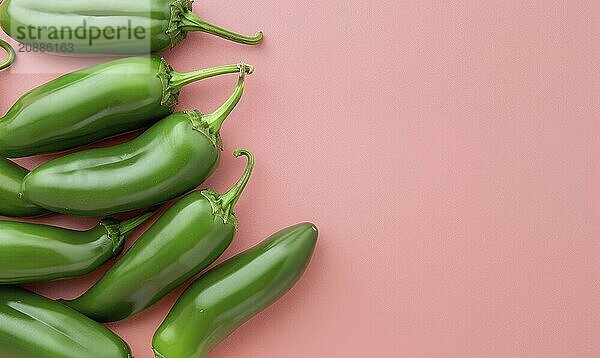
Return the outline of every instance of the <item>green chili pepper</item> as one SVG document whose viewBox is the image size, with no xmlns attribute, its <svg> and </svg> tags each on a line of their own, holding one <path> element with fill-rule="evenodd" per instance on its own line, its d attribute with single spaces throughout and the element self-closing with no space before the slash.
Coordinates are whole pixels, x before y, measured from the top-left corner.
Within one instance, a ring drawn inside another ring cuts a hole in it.
<svg viewBox="0 0 600 358">
<path fill-rule="evenodd" d="M 159 220 L 150 227 L 109 271 L 91 288 L 77 299 L 62 302 L 99 322 L 112 322 L 124 319 L 149 307 L 175 288 L 214 262 L 231 243 L 238 225 L 233 209 L 248 181 L 255 161 L 251 153 L 243 149 L 235 152 L 235 156 L 246 155 L 249 161 L 244 174 L 238 182 L 226 194 L 218 194 L 211 190 L 196 191 L 189 194 L 164 213 Z"/>
<path fill-rule="evenodd" d="M 7 57 L 4 61 L 0 62 L 0 70 L 6 69 L 7 68 L 13 64 L 15 57 L 15 53 L 13 48 L 6 42 L 0 39 L 0 48 L 3 48 L 7 53 Z"/>
<path fill-rule="evenodd" d="M 29 92 L 20 98 L 0 120 L 0 156 L 10 158 L 21 157 L 65 150 L 87 144 L 114 135 L 150 126 L 160 119 L 172 113 L 178 100 L 179 93 L 182 87 L 196 81 L 223 74 L 240 72 L 240 65 L 229 65 L 186 73 L 175 72 L 162 58 L 153 56 L 127 58 L 111 61 L 65 75 L 47 83 Z M 244 66 L 249 74 L 253 70 L 251 66 Z"/>
<path fill-rule="evenodd" d="M 104 326 L 57 302 L 16 287 L 0 287 L 0 356 L 8 358 L 124 358 L 131 357 L 130 349 L 124 341 Z"/>
<path fill-rule="evenodd" d="M 220 342 L 242 324 L 267 307 L 288 291 L 297 281 L 306 269 L 315 247 L 318 234 L 315 225 L 308 223 L 303 223 L 285 229 L 275 234 L 257 246 L 225 262 L 207 273 L 189 286 L 173 307 L 154 335 L 153 340 L 153 349 L 157 358 L 204 358 Z"/>
<path fill-rule="evenodd" d="M 111 147 L 93 149 L 70 154 L 43 164 L 27 175 L 23 181 L 22 190 L 23 197 L 34 204 L 60 213 L 90 216 L 105 216 L 151 206 L 176 197 L 198 186 L 213 172 L 219 161 L 222 146 L 219 131 L 223 122 L 239 101 L 243 92 L 245 71 L 242 65 L 238 84 L 233 94 L 218 110 L 207 116 L 195 111 L 187 111 L 174 114 L 160 121 L 134 140 Z"/>
<path fill-rule="evenodd" d="M 0 215 L 16 217 L 30 217 L 42 215 L 48 212 L 44 209 L 40 208 L 24 200 L 19 194 L 23 179 L 28 174 L 27 170 L 8 160 L 0 157 Z"/>
<path fill-rule="evenodd" d="M 78 231 L 38 224 L 7 221 L 0 221 L 0 284 L 17 284 L 41 281 L 47 281 L 84 275 L 94 270 L 106 261 L 120 253 L 128 236 L 140 225 L 150 217 L 153 213 L 146 213 L 134 218 L 123 221 L 112 219 L 104 219 L 92 229 L 85 231 Z"/>
<path fill-rule="evenodd" d="M 0 24 L 7 34 L 21 43 L 43 45 L 44 51 L 64 53 L 140 54 L 153 52 L 175 47 L 186 38 L 187 32 L 200 31 L 212 34 L 235 42 L 252 45 L 260 43 L 263 37 L 262 31 L 253 36 L 246 36 L 218 27 L 203 20 L 193 13 L 191 0 L 104 0 L 99 2 L 95 0 L 54 0 L 50 1 L 30 0 L 5 0 L 0 6 Z"/>
</svg>

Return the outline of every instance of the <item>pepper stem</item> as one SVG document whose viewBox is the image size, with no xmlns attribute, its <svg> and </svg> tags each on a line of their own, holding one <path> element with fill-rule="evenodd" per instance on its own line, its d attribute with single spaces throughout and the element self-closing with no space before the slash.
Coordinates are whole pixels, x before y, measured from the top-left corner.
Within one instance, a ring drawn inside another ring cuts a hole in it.
<svg viewBox="0 0 600 358">
<path fill-rule="evenodd" d="M 11 45 L 6 42 L 5 41 L 0 39 L 0 48 L 3 48 L 7 53 L 7 57 L 4 61 L 0 63 L 0 70 L 2 70 L 11 66 L 14 61 L 15 57 L 15 52 Z"/>
<path fill-rule="evenodd" d="M 234 207 L 245 188 L 248 182 L 254 167 L 254 158 L 253 154 L 249 151 L 242 148 L 235 151 L 234 155 L 236 158 L 242 155 L 246 156 L 248 159 L 248 163 L 242 176 L 234 186 L 225 193 L 220 196 L 220 200 L 222 208 L 225 214 L 225 218 L 229 217 L 232 212 Z"/>
<path fill-rule="evenodd" d="M 201 31 L 226 39 L 239 43 L 250 45 L 257 45 L 263 40 L 263 32 L 261 31 L 257 32 L 254 36 L 249 36 L 240 34 L 220 27 L 203 20 L 197 15 L 191 11 L 183 12 L 181 19 L 182 26 L 180 27 L 185 31 L 190 32 L 197 31 Z"/>
<path fill-rule="evenodd" d="M 134 230 L 150 218 L 154 213 L 153 211 L 147 212 L 136 217 L 126 220 L 119 222 L 119 231 L 122 236 L 127 236 L 131 234 Z"/>
<path fill-rule="evenodd" d="M 178 92 L 183 87 L 194 82 L 217 76 L 221 75 L 240 72 L 240 64 L 229 64 L 231 65 L 226 65 L 184 73 L 173 71 L 171 74 L 171 78 L 169 81 L 170 86 Z M 250 65 L 244 65 L 245 74 L 251 74 L 255 69 Z"/>
<path fill-rule="evenodd" d="M 215 111 L 212 113 L 202 117 L 202 121 L 206 123 L 207 126 L 212 133 L 217 133 L 221 128 L 225 120 L 239 102 L 243 94 L 245 77 L 247 72 L 248 65 L 242 63 L 238 64 L 239 78 L 235 89 L 233 93 L 225 103 Z M 252 66 L 249 67 L 253 69 Z"/>
</svg>

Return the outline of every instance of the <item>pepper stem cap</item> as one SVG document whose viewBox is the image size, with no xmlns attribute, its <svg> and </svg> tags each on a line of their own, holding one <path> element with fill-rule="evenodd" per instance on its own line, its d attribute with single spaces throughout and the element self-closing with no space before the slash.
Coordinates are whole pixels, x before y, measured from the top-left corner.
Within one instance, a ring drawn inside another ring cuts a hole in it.
<svg viewBox="0 0 600 358">
<path fill-rule="evenodd" d="M 154 210 L 151 210 L 140 215 L 130 219 L 121 221 L 113 218 L 107 218 L 100 221 L 99 225 L 103 226 L 107 233 L 109 238 L 112 242 L 112 250 L 114 256 L 118 255 L 122 250 L 126 239 L 132 234 L 135 229 L 141 225 L 154 214 Z"/>
</svg>

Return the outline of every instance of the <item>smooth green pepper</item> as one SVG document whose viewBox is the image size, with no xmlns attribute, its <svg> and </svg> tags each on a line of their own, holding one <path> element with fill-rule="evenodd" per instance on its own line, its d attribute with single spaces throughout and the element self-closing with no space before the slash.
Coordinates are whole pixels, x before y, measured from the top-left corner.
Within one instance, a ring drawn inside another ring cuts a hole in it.
<svg viewBox="0 0 600 358">
<path fill-rule="evenodd" d="M 177 103 L 181 88 L 190 83 L 218 75 L 239 72 L 240 65 L 229 65 L 186 73 L 175 72 L 161 57 L 151 56 L 119 59 L 67 74 L 30 91 L 19 99 L 0 120 L 0 156 L 10 158 L 21 157 L 65 150 L 83 145 L 118 134 L 150 126 L 160 119 L 172 113 Z M 246 65 L 246 71 L 251 72 L 253 67 Z"/>
<path fill-rule="evenodd" d="M 57 302 L 17 287 L 0 287 L 0 356 L 6 358 L 131 358 L 130 349 L 124 341 L 104 326 Z"/>
<path fill-rule="evenodd" d="M 220 156 L 221 142 L 219 131 L 223 122 L 239 101 L 243 92 L 245 71 L 242 65 L 239 80 L 233 95 L 214 113 L 206 115 L 193 111 L 176 113 L 160 121 L 134 140 L 111 147 L 93 149 L 70 154 L 43 164 L 27 175 L 23 181 L 22 192 L 25 199 L 37 205 L 60 213 L 90 216 L 104 216 L 150 206 L 169 200 L 187 192 L 202 183 L 216 169 Z"/>
<path fill-rule="evenodd" d="M 192 12 L 192 0 L 186 0 L 62 0 L 43 1 L 37 0 L 5 0 L 0 6 L 0 24 L 7 34 L 21 43 L 43 45 L 45 51 L 65 54 L 74 53 L 127 54 L 143 54 L 173 48 L 185 39 L 188 32 L 203 31 L 233 41 L 246 44 L 259 44 L 264 36 L 260 31 L 253 37 L 241 35 L 205 22 Z"/>
<path fill-rule="evenodd" d="M 0 63 L 0 70 L 6 69 L 7 68 L 13 64 L 15 57 L 15 53 L 13 48 L 8 43 L 3 40 L 0 39 L 0 48 L 2 48 L 7 52 L 7 56 L 5 60 L 1 62 Z"/>
<path fill-rule="evenodd" d="M 249 179 L 254 163 L 251 153 L 245 150 L 237 150 L 235 156 L 244 155 L 250 158 L 243 177 L 225 194 L 218 194 L 211 190 L 195 191 L 184 197 L 162 215 L 135 243 L 111 269 L 91 288 L 77 299 L 63 302 L 99 322 L 111 322 L 124 319 L 152 305 L 178 286 L 205 268 L 217 259 L 230 244 L 237 229 L 237 221 L 233 209 Z"/>
<path fill-rule="evenodd" d="M 309 223 L 303 223 L 285 229 L 275 234 L 257 246 L 227 261 L 205 274 L 185 290 L 154 335 L 153 340 L 153 349 L 157 358 L 204 358 L 220 342 L 242 324 L 277 300 L 293 286 L 304 272 L 312 256 L 318 235 L 316 227 Z"/>
<path fill-rule="evenodd" d="M 47 211 L 28 202 L 19 195 L 23 179 L 29 172 L 29 171 L 6 159 L 0 157 L 0 215 L 15 217 L 30 217 L 42 215 L 47 213 Z"/>
<path fill-rule="evenodd" d="M 0 284 L 17 284 L 41 281 L 47 281 L 84 275 L 92 271 L 121 252 L 126 239 L 135 229 L 149 218 L 152 214 L 146 213 L 134 218 L 123 221 L 112 219 L 104 219 L 92 229 L 85 231 L 78 231 L 38 224 L 7 221 L 0 221 Z"/>
</svg>

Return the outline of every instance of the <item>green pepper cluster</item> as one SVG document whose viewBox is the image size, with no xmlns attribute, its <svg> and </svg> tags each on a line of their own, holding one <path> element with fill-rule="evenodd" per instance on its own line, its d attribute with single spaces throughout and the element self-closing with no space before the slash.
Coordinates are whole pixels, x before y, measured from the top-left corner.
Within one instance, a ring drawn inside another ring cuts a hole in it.
<svg viewBox="0 0 600 358">
<path fill-rule="evenodd" d="M 247 157 L 247 166 L 238 181 L 224 194 L 210 189 L 194 190 L 217 169 L 223 145 L 219 131 L 242 97 L 247 76 L 255 71 L 251 65 L 240 63 L 183 73 L 175 71 L 163 58 L 153 55 L 118 59 L 64 75 L 26 93 L 0 118 L 0 215 L 23 218 L 58 214 L 103 217 L 93 229 L 80 231 L 22 221 L 0 220 L 0 355 L 17 358 L 132 357 L 128 344 L 100 323 L 120 321 L 140 313 L 213 264 L 230 245 L 240 225 L 234 209 L 250 179 L 256 160 L 248 149 L 236 149 L 234 157 Z M 204 357 L 235 329 L 285 294 L 302 276 L 312 256 L 319 233 L 312 223 L 300 223 L 275 233 L 261 243 L 206 272 L 185 290 L 155 333 L 151 349 L 158 358 L 183 358 Z M 259 44 L 263 33 L 251 37 L 235 33 L 199 19 L 192 11 L 192 0 L 106 0 L 100 3 L 93 0 L 4 0 L 0 5 L 0 25 L 7 34 L 23 44 L 38 45 L 64 53 L 145 54 L 177 46 L 190 31 L 202 31 L 245 44 Z M 206 114 L 196 110 L 176 111 L 180 91 L 190 83 L 225 74 L 237 74 L 237 82 L 231 95 L 216 111 Z M 86 275 L 114 257 L 117 261 L 92 287 L 76 299 L 55 301 L 13 285 L 56 280 Z M 64 151 L 71 151 L 30 171 L 7 159 Z M 116 135 L 143 129 L 139 137 L 116 145 L 82 150 L 73 149 Z M 0 64 L 0 71 L 10 66 L 16 58 L 11 45 L 0 40 L 8 55 Z M 142 235 L 125 253 L 121 253 L 129 235 L 144 228 Z M 175 204 L 160 209 L 160 205 L 175 198 Z"/>
</svg>

